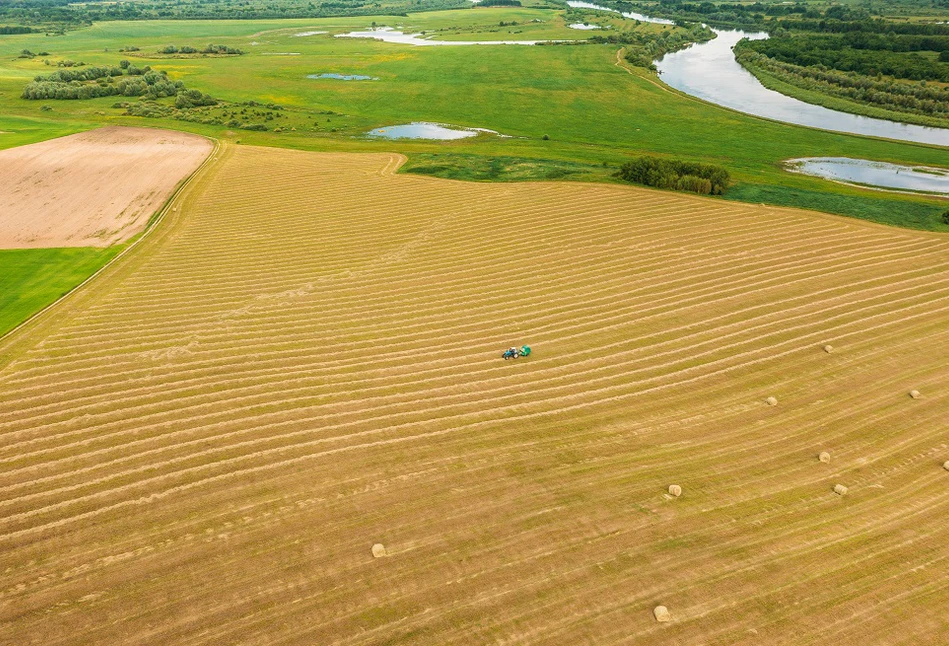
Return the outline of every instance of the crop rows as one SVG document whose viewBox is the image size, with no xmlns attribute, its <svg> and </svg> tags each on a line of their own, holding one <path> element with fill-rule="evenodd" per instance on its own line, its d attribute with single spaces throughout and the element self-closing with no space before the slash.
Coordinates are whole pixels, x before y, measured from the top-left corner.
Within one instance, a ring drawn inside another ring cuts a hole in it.
<svg viewBox="0 0 949 646">
<path fill-rule="evenodd" d="M 949 546 L 944 539 L 949 508 L 949 428 L 949 240 L 937 235 L 896 230 L 819 214 L 744 205 L 626 187 L 547 183 L 500 185 L 453 182 L 393 174 L 399 159 L 388 155 L 337 155 L 240 147 L 227 149 L 148 243 L 83 291 L 62 315 L 23 334 L 0 379 L 0 642 L 177 644 L 721 644 L 932 643 L 949 629 Z M 501 361 L 502 349 L 525 343 L 535 350 L 529 358 Z M 651 615 L 658 603 L 669 607 L 674 621 L 659 625 Z M 664 493 L 672 482 L 685 490 L 677 500 Z M 374 560 L 372 544 L 383 543 L 389 555 Z"/>
</svg>

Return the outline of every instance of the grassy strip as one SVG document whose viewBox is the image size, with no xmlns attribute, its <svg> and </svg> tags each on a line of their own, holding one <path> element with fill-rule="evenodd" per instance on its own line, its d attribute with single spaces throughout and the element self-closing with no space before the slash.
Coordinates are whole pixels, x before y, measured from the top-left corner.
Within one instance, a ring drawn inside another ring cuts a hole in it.
<svg viewBox="0 0 949 646">
<path fill-rule="evenodd" d="M 123 249 L 125 245 L 115 245 L 108 248 L 64 248 L 0 250 L 0 337 L 32 315 L 60 298 L 104 265 Z"/>
<path fill-rule="evenodd" d="M 942 119 L 911 113 L 894 111 L 853 101 L 797 86 L 774 76 L 759 66 L 748 65 L 746 61 L 740 61 L 745 69 L 753 75 L 767 88 L 808 103 L 852 114 L 925 126 L 944 128 L 949 127 L 949 121 Z"/>
<path fill-rule="evenodd" d="M 943 222 L 940 209 L 927 202 L 921 202 L 908 197 L 896 205 L 890 200 L 885 201 L 858 194 L 841 195 L 781 186 L 766 186 L 744 183 L 731 188 L 726 194 L 724 199 L 746 202 L 755 202 L 772 205 L 802 208 L 858 218 L 878 223 L 929 231 L 949 231 L 949 226 Z"/>
<path fill-rule="evenodd" d="M 448 179 L 475 181 L 500 181 L 505 182 L 526 181 L 562 180 L 597 182 L 614 181 L 615 168 L 604 163 L 599 165 L 568 161 L 519 157 L 499 156 L 490 157 L 465 154 L 419 153 L 411 156 L 399 171 Z"/>
</svg>

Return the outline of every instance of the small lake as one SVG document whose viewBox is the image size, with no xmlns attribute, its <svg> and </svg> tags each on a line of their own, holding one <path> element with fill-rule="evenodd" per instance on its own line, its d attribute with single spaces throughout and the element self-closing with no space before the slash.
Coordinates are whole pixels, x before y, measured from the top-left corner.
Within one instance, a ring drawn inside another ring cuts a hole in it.
<svg viewBox="0 0 949 646">
<path fill-rule="evenodd" d="M 361 75 L 347 75 L 335 73 L 323 73 L 321 74 L 315 74 L 307 75 L 306 78 L 313 79 L 331 79 L 349 81 L 380 80 L 376 77 Z"/>
<path fill-rule="evenodd" d="M 735 60 L 732 48 L 741 38 L 759 39 L 768 38 L 766 33 L 713 30 L 718 35 L 715 39 L 667 55 L 656 62 L 662 81 L 672 87 L 697 98 L 742 112 L 787 123 L 840 132 L 921 143 L 949 146 L 949 129 L 927 127 L 861 116 L 837 111 L 795 99 L 766 88 Z"/>
<path fill-rule="evenodd" d="M 523 40 L 499 41 L 465 41 L 431 40 L 429 36 L 419 33 L 411 34 L 385 27 L 363 31 L 356 31 L 344 34 L 337 34 L 336 38 L 367 38 L 385 42 L 417 46 L 462 46 L 485 45 L 533 45 L 539 42 L 553 42 L 551 41 Z"/>
<path fill-rule="evenodd" d="M 876 187 L 924 192 L 949 195 L 949 169 L 920 166 L 910 166 L 841 157 L 827 157 L 825 158 L 811 158 L 793 159 L 786 162 L 788 170 L 822 178 Z"/>
<path fill-rule="evenodd" d="M 377 128 L 367 133 L 368 136 L 390 139 L 418 139 L 441 140 L 454 140 L 477 136 L 480 133 L 499 134 L 494 131 L 480 128 L 463 128 L 428 122 L 413 122 L 408 124 Z"/>
<path fill-rule="evenodd" d="M 567 5 L 573 8 L 582 8 L 602 11 L 614 13 L 621 15 L 626 18 L 657 24 L 673 25 L 675 21 L 661 18 L 654 18 L 641 14 L 633 12 L 623 12 L 596 4 L 579 0 L 568 0 Z"/>
</svg>

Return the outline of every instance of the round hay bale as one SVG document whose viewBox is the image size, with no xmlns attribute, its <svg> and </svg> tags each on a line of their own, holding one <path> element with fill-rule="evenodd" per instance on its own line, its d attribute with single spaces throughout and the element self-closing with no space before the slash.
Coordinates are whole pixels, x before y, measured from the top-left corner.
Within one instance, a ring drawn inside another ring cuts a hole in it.
<svg viewBox="0 0 949 646">
<path fill-rule="evenodd" d="M 372 546 L 371 550 L 373 558 L 378 558 L 383 557 L 387 555 L 386 549 L 383 544 L 377 543 Z"/>
<path fill-rule="evenodd" d="M 682 492 L 682 488 L 677 484 L 673 484 L 669 486 L 668 491 L 670 495 L 677 497 L 681 496 Z"/>
<path fill-rule="evenodd" d="M 765 401 L 768 405 L 772 406 L 776 406 L 778 402 L 777 398 L 773 397 L 774 396 L 769 396 Z"/>
<path fill-rule="evenodd" d="M 948 471 L 949 471 L 949 461 L 948 461 L 943 464 L 943 468 Z"/>
<path fill-rule="evenodd" d="M 909 396 L 914 399 L 917 399 L 921 397 L 921 393 L 917 390 L 914 389 L 909 392 Z"/>
<path fill-rule="evenodd" d="M 668 609 L 664 606 L 660 605 L 660 606 L 655 607 L 653 612 L 657 622 L 668 622 L 672 620 L 671 615 Z"/>
<path fill-rule="evenodd" d="M 835 484 L 833 491 L 837 494 L 843 496 L 848 492 L 848 488 L 841 484 Z"/>
<path fill-rule="evenodd" d="M 832 353 L 834 350 L 833 346 L 828 344 L 828 345 L 823 346 L 823 350 L 827 353 Z"/>
<path fill-rule="evenodd" d="M 819 455 L 819 461 L 823 463 L 829 463 L 831 458 L 830 454 L 829 453 L 825 451 L 826 452 L 821 452 Z"/>
</svg>

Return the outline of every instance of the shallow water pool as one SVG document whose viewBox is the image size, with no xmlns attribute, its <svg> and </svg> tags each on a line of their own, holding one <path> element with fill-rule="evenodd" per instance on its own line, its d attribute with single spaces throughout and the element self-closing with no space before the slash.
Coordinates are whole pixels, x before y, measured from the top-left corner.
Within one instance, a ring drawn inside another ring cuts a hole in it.
<svg viewBox="0 0 949 646">
<path fill-rule="evenodd" d="M 324 73 L 320 74 L 315 74 L 307 75 L 306 78 L 313 79 L 330 79 L 351 81 L 374 80 L 378 80 L 378 77 L 373 77 L 365 75 L 347 75 L 335 73 Z"/>
<path fill-rule="evenodd" d="M 788 170 L 827 179 L 883 188 L 906 190 L 949 195 L 949 169 L 920 166 L 908 166 L 875 161 L 840 157 L 825 157 L 821 158 L 805 158 L 788 160 L 786 163 Z"/>
<path fill-rule="evenodd" d="M 482 129 L 453 127 L 429 122 L 412 122 L 414 123 L 377 128 L 367 133 L 368 136 L 392 139 L 417 139 L 454 140 L 476 136 L 482 132 L 497 134 L 492 130 Z"/>
</svg>

